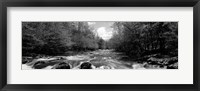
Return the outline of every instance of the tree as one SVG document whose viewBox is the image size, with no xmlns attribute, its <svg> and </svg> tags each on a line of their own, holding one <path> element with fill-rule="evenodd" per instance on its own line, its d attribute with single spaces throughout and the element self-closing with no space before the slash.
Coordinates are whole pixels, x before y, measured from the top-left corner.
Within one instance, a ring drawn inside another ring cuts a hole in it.
<svg viewBox="0 0 200 91">
<path fill-rule="evenodd" d="M 22 25 L 22 30 L 23 54 L 29 54 L 34 53 L 39 54 L 54 55 L 63 54 L 68 51 L 81 51 L 94 50 L 98 48 L 98 39 L 92 31 L 90 27 L 88 26 L 87 22 L 23 22 Z M 40 50 L 34 51 L 30 51 L 29 48 L 26 47 L 29 44 L 33 46 L 31 46 L 32 50 L 36 50 L 38 46 L 40 46 Z"/>
<path fill-rule="evenodd" d="M 169 55 L 177 55 L 178 45 L 178 26 L 177 22 L 115 22 L 113 25 L 115 32 L 114 36 L 109 41 L 110 45 L 117 51 L 123 52 L 130 56 L 134 58 L 137 58 L 145 55 L 157 53 L 160 53 L 164 55 L 166 54 Z"/>
</svg>

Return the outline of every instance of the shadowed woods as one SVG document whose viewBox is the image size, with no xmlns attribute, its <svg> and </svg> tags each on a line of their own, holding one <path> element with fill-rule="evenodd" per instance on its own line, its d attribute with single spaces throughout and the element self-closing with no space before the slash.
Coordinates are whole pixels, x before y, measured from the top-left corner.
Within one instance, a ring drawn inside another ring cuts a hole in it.
<svg viewBox="0 0 200 91">
<path fill-rule="evenodd" d="M 178 22 L 22 22 L 22 69 L 178 69 Z"/>
</svg>

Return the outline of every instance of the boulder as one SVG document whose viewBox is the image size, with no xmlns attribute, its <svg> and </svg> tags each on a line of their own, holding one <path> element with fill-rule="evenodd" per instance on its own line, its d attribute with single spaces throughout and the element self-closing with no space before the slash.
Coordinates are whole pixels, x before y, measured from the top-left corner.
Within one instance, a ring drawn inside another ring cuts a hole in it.
<svg viewBox="0 0 200 91">
<path fill-rule="evenodd" d="M 71 67 L 68 63 L 62 62 L 57 64 L 52 68 L 55 69 L 71 69 Z"/>
<path fill-rule="evenodd" d="M 167 69 L 178 69 L 178 62 L 175 63 L 167 66 Z"/>
<path fill-rule="evenodd" d="M 99 69 L 112 69 L 108 66 L 100 66 Z"/>
<path fill-rule="evenodd" d="M 33 68 L 37 69 L 41 69 L 47 66 L 45 64 L 47 63 L 43 61 L 37 61 L 33 66 Z"/>
<path fill-rule="evenodd" d="M 22 57 L 22 64 L 25 64 L 30 62 L 34 59 L 31 57 Z"/>
<path fill-rule="evenodd" d="M 80 69 L 92 69 L 92 64 L 89 62 L 84 62 L 80 65 Z"/>
<path fill-rule="evenodd" d="M 177 69 L 175 67 L 171 66 L 167 66 L 167 69 Z"/>
</svg>

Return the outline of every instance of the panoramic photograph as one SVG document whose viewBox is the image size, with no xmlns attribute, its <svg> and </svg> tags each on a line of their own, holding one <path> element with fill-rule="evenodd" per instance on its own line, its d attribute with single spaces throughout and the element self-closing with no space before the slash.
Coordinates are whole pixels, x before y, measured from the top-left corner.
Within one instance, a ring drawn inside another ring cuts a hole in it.
<svg viewBox="0 0 200 91">
<path fill-rule="evenodd" d="M 23 70 L 46 69 L 44 70 L 65 69 L 67 70 L 72 69 L 145 69 L 178 69 L 178 22 L 148 22 L 112 21 L 71 21 L 69 22 L 22 22 L 22 64 L 21 69 Z"/>
</svg>

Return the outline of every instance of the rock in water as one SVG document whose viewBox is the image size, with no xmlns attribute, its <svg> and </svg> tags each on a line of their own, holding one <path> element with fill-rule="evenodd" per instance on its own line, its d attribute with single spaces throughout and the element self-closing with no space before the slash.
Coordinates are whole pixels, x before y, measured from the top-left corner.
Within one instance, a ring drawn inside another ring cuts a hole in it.
<svg viewBox="0 0 200 91">
<path fill-rule="evenodd" d="M 99 69 L 112 69 L 108 66 L 100 66 Z"/>
<path fill-rule="evenodd" d="M 167 66 L 167 69 L 177 69 L 175 67 L 171 66 Z"/>
<path fill-rule="evenodd" d="M 24 59 L 22 59 L 22 64 L 24 64 L 28 63 L 28 60 Z"/>
<path fill-rule="evenodd" d="M 23 57 L 22 60 L 22 64 L 25 64 L 30 62 L 34 59 L 31 57 Z"/>
<path fill-rule="evenodd" d="M 71 68 L 69 64 L 64 62 L 60 62 L 62 63 L 57 64 L 52 68 L 54 69 L 70 69 Z"/>
<path fill-rule="evenodd" d="M 33 66 L 33 68 L 38 69 L 40 69 L 46 67 L 45 62 L 43 61 L 40 61 L 36 62 Z"/>
<path fill-rule="evenodd" d="M 89 62 L 85 62 L 81 64 L 80 69 L 92 69 L 92 64 Z"/>
<path fill-rule="evenodd" d="M 169 65 L 168 64 L 167 69 L 178 69 L 178 63 L 174 63 L 174 64 Z"/>
</svg>

